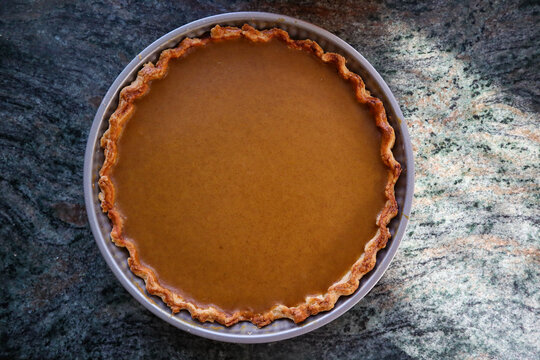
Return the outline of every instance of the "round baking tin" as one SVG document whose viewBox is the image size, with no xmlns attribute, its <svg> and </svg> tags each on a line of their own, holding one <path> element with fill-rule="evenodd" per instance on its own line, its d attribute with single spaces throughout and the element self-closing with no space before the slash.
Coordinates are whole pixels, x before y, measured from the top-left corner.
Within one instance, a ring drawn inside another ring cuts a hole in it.
<svg viewBox="0 0 540 360">
<path fill-rule="evenodd" d="M 260 343 L 277 341 L 286 339 L 310 332 L 336 319 L 360 301 L 375 285 L 389 266 L 405 233 L 412 202 L 414 182 L 414 168 L 412 148 L 407 128 L 398 104 L 384 80 L 362 55 L 344 41 L 327 31 L 307 22 L 277 14 L 257 12 L 236 12 L 207 17 L 187 24 L 168 33 L 151 44 L 133 59 L 120 74 L 113 83 L 100 104 L 90 131 L 85 155 L 84 172 L 84 183 L 85 201 L 91 229 L 101 253 L 112 271 L 129 293 L 145 307 L 157 316 L 175 326 L 190 333 L 215 340 L 240 343 Z M 346 58 L 349 69 L 361 75 L 365 82 L 367 89 L 384 102 L 389 121 L 396 131 L 396 142 L 393 150 L 395 158 L 402 164 L 403 171 L 395 187 L 399 212 L 389 225 L 392 235 L 385 249 L 378 252 L 376 267 L 361 279 L 359 287 L 354 294 L 340 298 L 331 311 L 320 313 L 297 325 L 287 319 L 280 319 L 267 326 L 260 329 L 248 322 L 242 322 L 228 328 L 216 323 L 201 323 L 193 319 L 186 310 L 173 315 L 168 307 L 158 298 L 146 293 L 144 281 L 133 274 L 128 267 L 127 262 L 128 255 L 127 251 L 114 245 L 109 237 L 111 226 L 108 218 L 101 210 L 98 198 L 99 188 L 97 182 L 99 170 L 103 162 L 103 152 L 100 146 L 100 138 L 108 126 L 108 119 L 117 107 L 119 93 L 122 88 L 132 82 L 143 64 L 156 61 L 162 50 L 176 46 L 184 37 L 198 37 L 206 34 L 215 25 L 242 26 L 245 22 L 259 29 L 277 27 L 288 31 L 293 39 L 311 39 L 319 43 L 326 52 L 337 52 Z"/>
</svg>

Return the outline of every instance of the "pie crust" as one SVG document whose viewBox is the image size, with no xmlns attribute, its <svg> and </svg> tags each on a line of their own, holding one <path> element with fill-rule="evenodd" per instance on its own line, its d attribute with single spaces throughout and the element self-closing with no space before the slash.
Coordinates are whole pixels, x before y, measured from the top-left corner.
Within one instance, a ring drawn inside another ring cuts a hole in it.
<svg viewBox="0 0 540 360">
<path fill-rule="evenodd" d="M 216 26 L 212 29 L 209 37 L 201 38 L 186 38 L 175 48 L 164 50 L 156 64 L 148 63 L 139 71 L 137 77 L 132 83 L 121 90 L 118 107 L 109 120 L 109 127 L 101 139 L 101 145 L 104 150 L 105 159 L 100 172 L 99 185 L 101 189 L 99 196 L 103 212 L 107 213 L 112 223 L 111 239 L 117 246 L 127 248 L 129 254 L 128 263 L 133 273 L 145 280 L 147 293 L 160 297 L 175 313 L 184 309 L 189 311 L 192 317 L 202 322 L 218 322 L 226 326 L 230 326 L 240 321 L 249 321 L 261 328 L 277 319 L 288 318 L 298 323 L 315 314 L 332 309 L 340 296 L 352 294 L 359 287 L 359 280 L 375 266 L 377 252 L 385 246 L 391 235 L 386 225 L 399 212 L 394 191 L 394 186 L 401 172 L 401 166 L 395 159 L 391 151 L 395 140 L 394 130 L 388 123 L 383 103 L 378 98 L 371 96 L 360 76 L 348 70 L 345 59 L 341 55 L 334 53 L 325 53 L 317 43 L 311 40 L 292 40 L 286 31 L 276 28 L 260 31 L 246 24 L 241 28 Z M 170 60 L 182 57 L 191 49 L 201 47 L 212 42 L 239 38 L 244 38 L 254 42 L 267 42 L 273 39 L 277 39 L 293 49 L 301 50 L 314 55 L 326 63 L 335 66 L 340 76 L 352 85 L 359 103 L 367 105 L 382 135 L 380 151 L 383 162 L 389 171 L 385 188 L 386 203 L 375 221 L 378 229 L 374 237 L 366 244 L 364 252 L 344 277 L 329 287 L 326 293 L 315 297 L 306 297 L 305 302 L 293 307 L 278 305 L 263 313 L 255 313 L 248 311 L 237 311 L 230 314 L 212 306 L 202 308 L 161 285 L 155 273 L 141 263 L 135 245 L 123 235 L 123 219 L 115 203 L 115 189 L 111 178 L 113 169 L 118 158 L 118 142 L 124 127 L 134 111 L 134 102 L 148 93 L 151 81 L 165 78 Z"/>
</svg>

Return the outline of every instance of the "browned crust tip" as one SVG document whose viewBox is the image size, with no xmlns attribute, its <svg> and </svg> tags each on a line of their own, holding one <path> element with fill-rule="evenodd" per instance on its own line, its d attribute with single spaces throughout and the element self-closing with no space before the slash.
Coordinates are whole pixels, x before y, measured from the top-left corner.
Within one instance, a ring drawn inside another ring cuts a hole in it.
<svg viewBox="0 0 540 360">
<path fill-rule="evenodd" d="M 111 239 L 117 246 L 127 248 L 129 255 L 128 263 L 133 273 L 144 279 L 148 293 L 159 296 L 175 313 L 183 309 L 188 310 L 194 318 L 202 322 L 209 321 L 216 321 L 226 326 L 230 326 L 240 321 L 249 321 L 260 327 L 264 326 L 279 318 L 288 318 L 297 323 L 305 320 L 308 316 L 332 309 L 340 296 L 352 294 L 359 287 L 359 280 L 375 266 L 377 252 L 385 247 L 390 235 L 387 225 L 397 213 L 398 208 L 394 192 L 394 186 L 401 172 L 401 165 L 395 160 L 391 150 L 394 144 L 395 137 L 393 128 L 388 123 L 383 103 L 377 98 L 371 96 L 360 76 L 348 70 L 345 59 L 341 55 L 333 53 L 325 53 L 316 42 L 309 40 L 292 40 L 286 31 L 276 28 L 260 31 L 246 24 L 241 28 L 215 26 L 211 31 L 211 36 L 207 38 L 186 38 L 177 47 L 163 51 L 156 64 L 148 63 L 138 72 L 138 76 L 132 83 L 121 90 L 117 108 L 109 120 L 109 127 L 101 139 L 101 145 L 104 150 L 105 159 L 100 172 L 99 185 L 101 189 L 99 196 L 103 212 L 107 212 L 112 224 Z M 237 38 L 245 38 L 255 42 L 267 42 L 273 39 L 277 39 L 285 43 L 288 47 L 312 53 L 324 62 L 335 66 L 340 76 L 352 84 L 359 102 L 368 106 L 382 134 L 381 157 L 388 170 L 388 180 L 385 190 L 387 202 L 376 220 L 379 229 L 374 237 L 366 244 L 364 252 L 345 277 L 331 286 L 325 294 L 315 297 L 308 297 L 303 304 L 293 307 L 282 305 L 276 306 L 264 313 L 254 313 L 247 311 L 238 311 L 230 314 L 213 307 L 202 308 L 161 285 L 153 271 L 140 263 L 135 245 L 123 236 L 123 220 L 115 204 L 115 189 L 110 177 L 118 156 L 117 145 L 124 126 L 134 110 L 134 102 L 148 92 L 151 81 L 165 78 L 170 60 L 184 56 L 191 49 L 203 46 L 210 42 Z"/>
</svg>

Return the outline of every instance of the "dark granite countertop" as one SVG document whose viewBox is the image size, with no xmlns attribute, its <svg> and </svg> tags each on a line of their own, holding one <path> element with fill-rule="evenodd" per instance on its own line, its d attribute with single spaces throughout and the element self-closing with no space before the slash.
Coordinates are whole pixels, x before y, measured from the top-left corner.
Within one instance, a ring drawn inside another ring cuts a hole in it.
<svg viewBox="0 0 540 360">
<path fill-rule="evenodd" d="M 536 1 L 382 1 L 256 2 L 211 0 L 182 2 L 88 1 L 3 1 L 0 5 L 0 358 L 206 358 L 381 358 L 538 359 L 540 355 L 540 153 L 539 106 L 540 4 Z M 104 94 L 124 66 L 154 39 L 190 21 L 213 14 L 244 10 L 257 10 L 287 14 L 320 25 L 353 45 L 377 68 L 398 99 L 411 132 L 417 170 L 415 198 L 407 235 L 393 263 L 377 286 L 356 307 L 336 321 L 309 334 L 283 342 L 260 345 L 239 345 L 214 342 L 184 333 L 152 315 L 126 292 L 103 261 L 88 226 L 83 201 L 82 173 L 85 145 L 94 114 Z"/>
</svg>

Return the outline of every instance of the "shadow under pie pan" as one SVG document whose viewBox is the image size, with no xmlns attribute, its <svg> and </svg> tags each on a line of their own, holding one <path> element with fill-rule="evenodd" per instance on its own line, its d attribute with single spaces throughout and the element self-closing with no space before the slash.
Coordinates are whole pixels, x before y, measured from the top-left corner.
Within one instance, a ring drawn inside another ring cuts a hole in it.
<svg viewBox="0 0 540 360">
<path fill-rule="evenodd" d="M 118 76 L 104 97 L 94 119 L 86 148 L 84 170 L 84 186 L 86 207 L 92 231 L 102 255 L 113 272 L 130 294 L 155 315 L 180 329 L 199 336 L 221 341 L 241 343 L 262 343 L 288 339 L 314 330 L 337 318 L 358 303 L 374 286 L 389 266 L 405 233 L 412 202 L 414 182 L 414 170 L 413 155 L 407 128 L 398 104 L 385 82 L 372 66 L 355 50 L 348 44 L 331 33 L 309 23 L 282 15 L 257 12 L 239 12 L 213 16 L 195 21 L 170 32 L 154 42 L 135 57 Z M 132 273 L 127 264 L 128 253 L 125 249 L 117 247 L 110 239 L 111 226 L 107 215 L 101 211 L 99 197 L 98 174 L 104 159 L 103 151 L 100 146 L 100 139 L 108 126 L 108 119 L 117 107 L 120 90 L 132 82 L 143 65 L 148 62 L 155 62 L 163 50 L 174 47 L 186 37 L 200 37 L 209 33 L 210 29 L 216 25 L 240 27 L 246 23 L 258 29 L 264 29 L 277 27 L 287 31 L 293 39 L 310 39 L 316 41 L 325 51 L 338 53 L 345 57 L 349 69 L 362 77 L 368 90 L 375 96 L 383 101 L 389 122 L 395 130 L 396 139 L 393 151 L 394 156 L 401 165 L 402 173 L 395 186 L 395 194 L 399 209 L 397 215 L 388 226 L 392 235 L 385 248 L 378 252 L 376 264 L 372 271 L 362 277 L 359 287 L 352 295 L 340 297 L 332 310 L 308 317 L 305 321 L 297 324 L 287 319 L 276 320 L 266 327 L 258 328 L 250 322 L 240 322 L 228 328 L 217 323 L 202 323 L 192 318 L 186 310 L 173 315 L 170 309 L 160 298 L 147 294 L 143 280 Z"/>
</svg>

